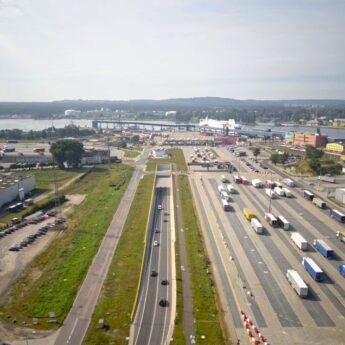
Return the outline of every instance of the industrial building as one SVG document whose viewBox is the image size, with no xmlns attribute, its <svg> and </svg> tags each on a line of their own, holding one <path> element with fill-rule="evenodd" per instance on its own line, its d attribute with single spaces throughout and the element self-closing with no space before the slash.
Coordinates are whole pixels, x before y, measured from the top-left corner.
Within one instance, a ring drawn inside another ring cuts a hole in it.
<svg viewBox="0 0 345 345">
<path fill-rule="evenodd" d="M 345 119 L 343 118 L 337 118 L 333 120 L 333 127 L 345 127 Z"/>
<path fill-rule="evenodd" d="M 5 204 L 15 200 L 19 198 L 21 193 L 21 198 L 24 199 L 25 195 L 31 191 L 35 188 L 35 176 L 27 176 L 9 175 L 1 174 L 0 177 L 0 208 Z"/>
<path fill-rule="evenodd" d="M 345 189 L 343 188 L 339 188 L 335 190 L 335 199 L 340 202 L 344 204 L 345 204 Z"/>
<path fill-rule="evenodd" d="M 334 142 L 332 143 L 328 143 L 326 146 L 326 150 L 329 151 L 333 152 L 342 153 L 344 152 L 344 144 L 340 143 L 336 143 Z"/>
<path fill-rule="evenodd" d="M 318 132 L 319 133 L 309 133 L 295 132 L 293 140 L 293 144 L 296 145 L 301 146 L 305 146 L 309 145 L 318 148 L 325 147 L 327 143 L 327 136 L 322 135 Z"/>
</svg>

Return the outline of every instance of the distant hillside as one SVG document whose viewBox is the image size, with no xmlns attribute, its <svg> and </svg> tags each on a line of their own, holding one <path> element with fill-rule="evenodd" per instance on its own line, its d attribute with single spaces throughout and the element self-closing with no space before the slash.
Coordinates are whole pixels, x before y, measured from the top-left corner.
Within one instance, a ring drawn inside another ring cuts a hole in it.
<svg viewBox="0 0 345 345">
<path fill-rule="evenodd" d="M 31 115 L 46 115 L 61 114 L 67 109 L 74 109 L 83 111 L 104 108 L 110 108 L 111 110 L 122 109 L 131 112 L 136 112 L 158 110 L 164 111 L 171 110 L 183 111 L 197 109 L 213 109 L 218 107 L 227 109 L 264 108 L 272 108 L 283 107 L 287 105 L 302 105 L 322 106 L 334 108 L 345 108 L 345 100 L 257 100 L 239 100 L 227 98 L 211 97 L 196 97 L 194 98 L 181 98 L 161 100 L 134 100 L 122 101 L 100 100 L 65 100 L 49 102 L 0 102 L 0 115 L 12 115 L 17 114 L 22 115 L 26 114 Z"/>
</svg>

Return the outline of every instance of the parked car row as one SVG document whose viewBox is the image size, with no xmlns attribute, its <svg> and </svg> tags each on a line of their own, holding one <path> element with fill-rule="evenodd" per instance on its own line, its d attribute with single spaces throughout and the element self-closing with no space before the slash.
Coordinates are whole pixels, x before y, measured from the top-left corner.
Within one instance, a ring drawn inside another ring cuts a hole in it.
<svg viewBox="0 0 345 345">
<path fill-rule="evenodd" d="M 44 212 L 40 211 L 28 217 L 22 221 L 20 221 L 16 218 L 12 218 L 12 226 L 0 232 L 0 238 L 4 237 L 26 226 L 30 224 L 37 224 L 50 217 L 56 216 L 57 212 L 52 210 L 53 211 L 49 211 L 46 213 L 42 213 Z"/>
<path fill-rule="evenodd" d="M 38 238 L 46 234 L 50 228 L 52 228 L 57 225 L 62 223 L 66 221 L 64 217 L 57 217 L 54 223 L 47 223 L 47 224 L 41 227 L 34 233 L 26 237 L 24 240 L 17 244 L 15 244 L 10 247 L 9 246 L 9 251 L 19 251 L 23 249 L 34 242 Z"/>
</svg>

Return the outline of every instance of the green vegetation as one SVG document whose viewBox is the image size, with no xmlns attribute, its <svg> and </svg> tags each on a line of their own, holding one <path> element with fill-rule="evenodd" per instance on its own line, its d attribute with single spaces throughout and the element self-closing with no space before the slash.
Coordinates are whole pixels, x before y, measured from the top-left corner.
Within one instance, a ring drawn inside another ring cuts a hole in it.
<svg viewBox="0 0 345 345">
<path fill-rule="evenodd" d="M 169 149 L 167 150 L 170 156 L 170 158 L 166 159 L 155 159 L 151 158 L 148 163 L 147 166 L 146 170 L 149 171 L 155 171 L 157 163 L 158 164 L 162 164 L 169 163 L 173 164 L 174 168 L 175 171 L 179 171 L 186 172 L 187 168 L 185 160 L 182 149 L 174 148 L 173 149 Z"/>
<path fill-rule="evenodd" d="M 202 335 L 206 336 L 205 342 L 220 345 L 225 343 L 223 336 L 216 304 L 215 291 L 213 287 L 212 278 L 210 274 L 210 265 L 203 243 L 202 237 L 194 207 L 189 182 L 187 176 L 179 176 L 179 189 L 184 192 L 180 194 L 181 200 L 181 208 L 183 211 L 183 217 L 184 231 L 188 256 L 194 312 L 195 325 L 196 329 L 196 337 L 197 343 Z"/>
<path fill-rule="evenodd" d="M 88 169 L 61 169 L 51 168 L 53 169 L 48 169 L 24 171 L 19 171 L 13 172 L 13 174 L 20 175 L 30 175 L 35 176 L 36 186 L 34 192 L 36 194 L 44 192 L 54 190 L 54 182 L 56 183 L 56 187 L 58 188 L 69 180 L 73 178 L 78 174 L 85 172 Z"/>
<path fill-rule="evenodd" d="M 134 158 L 138 157 L 141 153 L 142 152 L 134 149 L 122 149 L 123 152 L 124 150 L 124 157 L 129 158 Z"/>
<path fill-rule="evenodd" d="M 140 258 L 142 258 L 144 253 L 144 243 L 154 179 L 154 175 L 146 175 L 141 181 L 138 188 L 125 224 L 122 235 L 114 256 L 99 299 L 83 344 L 91 345 L 106 344 L 129 344 L 126 339 L 129 335 L 130 325 L 131 321 L 130 316 L 134 305 L 141 272 Z M 99 318 L 104 318 L 106 326 L 105 329 L 99 329 L 97 325 Z"/>
<path fill-rule="evenodd" d="M 179 248 L 179 239 L 178 228 L 179 227 L 175 226 L 175 234 L 176 238 L 175 245 L 175 250 L 176 256 L 175 254 L 176 264 L 176 315 L 174 325 L 173 340 L 170 345 L 185 345 L 185 339 L 183 325 L 183 294 L 182 277 L 180 257 Z M 175 224 L 177 224 L 177 212 L 175 207 Z M 174 193 L 174 204 L 177 204 L 176 200 L 176 196 Z M 173 180 L 174 186 L 176 182 L 176 179 Z"/>
<path fill-rule="evenodd" d="M 45 329 L 53 327 L 47 320 L 49 312 L 54 312 L 58 322 L 62 322 L 69 310 L 80 285 L 108 227 L 125 190 L 133 169 L 124 165 L 116 165 L 113 169 L 108 169 L 101 167 L 94 168 L 92 171 L 80 178 L 69 187 L 63 190 L 64 194 L 78 193 L 87 195 L 86 199 L 79 205 L 75 206 L 73 214 L 67 220 L 67 225 L 62 236 L 57 237 L 51 244 L 48 249 L 36 257 L 26 269 L 16 283 L 11 293 L 0 307 L 0 316 L 10 322 L 15 322 L 31 324 L 32 317 L 36 317 L 40 320 L 36 328 Z M 113 187 L 119 181 L 127 181 L 117 189 Z"/>
<path fill-rule="evenodd" d="M 84 152 L 83 145 L 82 143 L 76 140 L 66 139 L 62 139 L 64 140 L 59 140 L 55 142 L 51 145 L 50 150 L 54 160 L 57 164 L 60 169 L 65 168 L 65 163 L 69 167 L 77 167 L 80 163 L 81 158 Z"/>
</svg>

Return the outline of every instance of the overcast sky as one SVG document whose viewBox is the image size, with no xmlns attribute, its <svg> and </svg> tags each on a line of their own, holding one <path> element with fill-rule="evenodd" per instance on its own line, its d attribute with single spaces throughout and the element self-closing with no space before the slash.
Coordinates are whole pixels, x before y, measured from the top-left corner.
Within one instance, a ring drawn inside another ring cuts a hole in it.
<svg viewBox="0 0 345 345">
<path fill-rule="evenodd" d="M 178 97 L 215 96 L 244 99 L 338 98 L 345 99 L 345 0 L 127 0 L 0 0 L 0 100 L 114 99 L 132 99 L 145 98 L 158 99 Z"/>
</svg>

